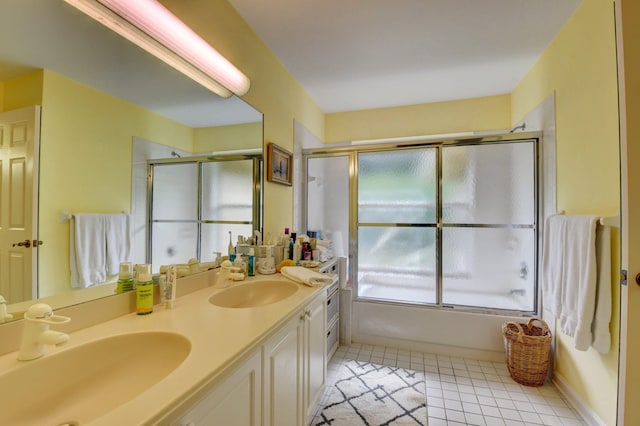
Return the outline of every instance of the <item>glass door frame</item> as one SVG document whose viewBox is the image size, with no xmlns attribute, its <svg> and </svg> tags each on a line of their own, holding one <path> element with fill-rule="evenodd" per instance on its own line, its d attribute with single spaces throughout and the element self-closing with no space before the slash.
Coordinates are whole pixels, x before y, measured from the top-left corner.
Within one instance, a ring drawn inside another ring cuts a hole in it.
<svg viewBox="0 0 640 426">
<path fill-rule="evenodd" d="M 438 309 L 453 309 L 467 312 L 494 313 L 498 312 L 503 315 L 518 316 L 536 314 L 540 309 L 539 303 L 540 299 L 539 268 L 541 257 L 539 242 L 540 219 L 543 201 L 540 197 L 540 172 L 541 163 L 540 159 L 542 132 L 518 132 L 517 133 L 493 134 L 455 138 L 440 137 L 431 139 L 427 137 L 422 140 L 415 140 L 405 143 L 396 143 L 383 141 L 366 145 L 352 144 L 334 147 L 306 149 L 302 151 L 302 207 L 303 229 L 306 229 L 308 212 L 307 197 L 307 163 L 310 158 L 338 156 L 349 156 L 349 236 L 348 249 L 349 275 L 348 279 L 353 289 L 353 300 L 371 303 L 402 305 Z M 445 226 L 442 221 L 442 147 L 521 142 L 534 141 L 534 194 L 536 199 L 534 203 L 535 261 L 533 271 L 535 276 L 534 307 L 533 312 L 446 304 L 442 304 L 442 261 L 441 257 L 442 243 L 442 231 Z M 358 166 L 357 155 L 362 152 L 393 150 L 424 147 L 437 147 L 437 207 L 436 242 L 437 246 L 436 257 L 436 304 L 416 304 L 364 298 L 358 297 Z"/>
<path fill-rule="evenodd" d="M 146 239 L 147 243 L 145 256 L 146 262 L 150 264 L 152 260 L 153 225 L 153 199 L 154 169 L 155 165 L 178 164 L 197 164 L 197 218 L 192 221 L 197 221 L 196 252 L 197 258 L 201 260 L 201 238 L 202 224 L 236 224 L 253 225 L 254 229 L 262 229 L 263 211 L 263 193 L 262 189 L 263 181 L 263 154 L 232 154 L 228 155 L 200 156 L 147 160 L 147 180 Z M 253 174 L 252 215 L 251 221 L 234 221 L 202 220 L 202 165 L 206 163 L 232 161 L 242 161 L 250 159 L 253 163 Z M 162 222 L 180 222 L 175 219 Z"/>
</svg>

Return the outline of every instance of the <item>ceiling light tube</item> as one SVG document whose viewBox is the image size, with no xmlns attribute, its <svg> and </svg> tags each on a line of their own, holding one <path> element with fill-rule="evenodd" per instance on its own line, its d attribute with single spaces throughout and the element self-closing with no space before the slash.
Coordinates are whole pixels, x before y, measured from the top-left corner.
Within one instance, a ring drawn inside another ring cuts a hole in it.
<svg viewBox="0 0 640 426">
<path fill-rule="evenodd" d="M 241 96 L 247 93 L 250 85 L 249 79 L 224 57 L 167 9 L 155 0 L 64 0 L 69 4 L 96 20 L 220 96 L 227 98 L 234 94 Z"/>
</svg>

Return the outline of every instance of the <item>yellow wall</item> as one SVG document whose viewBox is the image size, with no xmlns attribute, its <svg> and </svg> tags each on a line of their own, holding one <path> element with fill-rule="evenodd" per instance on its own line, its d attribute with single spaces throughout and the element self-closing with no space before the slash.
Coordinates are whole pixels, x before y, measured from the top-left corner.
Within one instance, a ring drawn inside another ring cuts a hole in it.
<svg viewBox="0 0 640 426">
<path fill-rule="evenodd" d="M 39 237 L 45 244 L 39 248 L 40 296 L 56 294 L 69 289 L 70 278 L 69 267 L 69 224 L 59 224 L 59 210 L 73 212 L 108 212 L 131 211 L 131 189 L 132 140 L 133 136 L 190 151 L 193 143 L 193 130 L 185 126 L 51 72 L 45 70 L 42 100 L 39 225 Z"/>
<path fill-rule="evenodd" d="M 263 136 L 262 132 L 263 122 L 256 122 L 250 123 L 194 129 L 194 139 L 193 152 L 197 153 L 219 151 L 227 151 L 247 149 L 262 149 L 262 140 Z"/>
<path fill-rule="evenodd" d="M 43 70 L 38 70 L 20 77 L 6 81 L 2 84 L 3 88 L 3 95 L 0 99 L 0 111 L 8 111 L 34 105 L 42 105 Z"/>
<path fill-rule="evenodd" d="M 569 214 L 597 214 L 606 216 L 618 214 L 620 202 L 619 191 L 619 149 L 615 41 L 613 3 L 599 0 L 585 0 L 512 94 L 512 123 L 516 123 L 551 93 L 555 91 L 556 107 L 557 157 L 557 207 Z M 616 408 L 619 317 L 619 289 L 617 274 L 619 267 L 619 240 L 617 232 L 613 243 L 612 288 L 614 305 L 611 328 L 613 340 L 611 353 L 602 356 L 592 349 L 586 352 L 575 351 L 570 338 L 557 334 L 555 369 L 608 426 L 615 424 Z"/>
<path fill-rule="evenodd" d="M 636 362 L 640 357 L 640 333 L 636 325 L 640 322 L 640 287 L 634 284 L 634 277 L 640 270 L 640 192 L 640 169 L 637 165 L 640 158 L 640 84 L 640 3 L 636 0 L 616 0 L 616 6 L 621 18 L 621 27 L 617 29 L 622 35 L 622 48 L 620 54 L 623 76 L 621 80 L 622 91 L 621 95 L 623 111 L 622 122 L 624 127 L 622 167 L 625 172 L 623 176 L 623 197 L 627 215 L 624 220 L 626 238 L 623 244 L 624 257 L 623 264 L 629 271 L 629 285 L 622 291 L 627 295 L 626 315 L 628 327 L 623 330 L 626 341 L 626 382 L 622 392 L 624 399 L 624 407 L 623 420 L 625 425 L 640 425 L 640 406 L 637 402 L 640 397 L 640 365 Z"/>
<path fill-rule="evenodd" d="M 328 143 L 387 138 L 476 131 L 499 130 L 510 129 L 511 120 L 510 99 L 509 95 L 494 96 L 425 104 L 327 114 L 326 118 L 325 141 Z"/>
<path fill-rule="evenodd" d="M 264 114 L 264 141 L 276 143 L 289 151 L 293 151 L 293 133 L 294 119 L 302 124 L 320 139 L 324 140 L 324 115 L 317 105 L 294 79 L 274 55 L 242 19 L 231 5 L 225 0 L 161 0 L 161 2 L 249 77 L 251 81 L 251 90 L 242 98 Z M 270 201 L 264 205 L 264 231 L 276 235 L 285 227 L 291 227 L 293 220 L 293 188 L 265 181 L 264 190 L 265 199 Z"/>
</svg>

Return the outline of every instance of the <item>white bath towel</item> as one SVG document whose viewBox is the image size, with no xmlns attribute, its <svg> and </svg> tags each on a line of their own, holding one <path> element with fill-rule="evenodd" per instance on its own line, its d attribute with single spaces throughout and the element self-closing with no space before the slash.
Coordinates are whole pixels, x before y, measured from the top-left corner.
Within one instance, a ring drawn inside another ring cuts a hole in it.
<svg viewBox="0 0 640 426">
<path fill-rule="evenodd" d="M 599 353 L 608 353 L 611 346 L 611 339 L 609 327 L 612 313 L 611 276 L 611 230 L 609 226 L 598 226 L 596 238 L 597 276 L 597 287 L 595 313 L 592 325 L 592 332 L 593 338 L 592 345 Z"/>
<path fill-rule="evenodd" d="M 566 222 L 563 215 L 554 215 L 548 217 L 545 222 L 543 245 L 542 276 L 542 285 L 543 309 L 546 310 L 558 319 L 562 311 L 563 265 L 564 241 L 566 234 Z"/>
<path fill-rule="evenodd" d="M 121 262 L 130 260 L 130 214 L 105 214 L 105 231 L 106 253 L 106 273 L 109 275 L 117 274 L 119 271 L 119 266 Z"/>
<path fill-rule="evenodd" d="M 96 284 L 105 282 L 108 276 L 118 273 L 120 262 L 130 261 L 130 240 L 129 215 L 120 214 L 80 213 L 73 216 L 70 223 L 70 261 L 71 285 L 75 288 L 85 288 Z"/>
<path fill-rule="evenodd" d="M 308 285 L 309 286 L 319 286 L 332 284 L 334 281 L 334 277 L 330 275 L 317 272 L 307 268 L 294 266 L 288 266 L 281 269 L 282 275 L 296 282 Z"/>
<path fill-rule="evenodd" d="M 70 254 L 71 286 L 77 288 L 85 288 L 97 283 L 105 282 L 106 278 L 106 265 L 105 222 L 103 214 L 77 214 L 72 217 L 70 224 Z"/>
<path fill-rule="evenodd" d="M 546 308 L 557 317 L 561 332 L 574 338 L 574 347 L 579 350 L 587 350 L 592 344 L 592 324 L 594 319 L 597 283 L 596 244 L 596 229 L 597 217 L 589 215 L 566 216 L 565 215 L 552 216 L 547 220 L 545 234 L 547 239 L 544 244 L 543 269 L 543 291 Z"/>
</svg>

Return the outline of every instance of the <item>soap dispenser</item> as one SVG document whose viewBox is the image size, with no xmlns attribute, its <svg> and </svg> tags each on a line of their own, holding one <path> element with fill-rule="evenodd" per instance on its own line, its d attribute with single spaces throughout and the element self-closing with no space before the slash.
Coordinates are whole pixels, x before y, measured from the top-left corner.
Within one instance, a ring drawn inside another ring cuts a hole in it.
<svg viewBox="0 0 640 426">
<path fill-rule="evenodd" d="M 151 271 L 151 265 L 147 264 L 139 265 L 138 271 L 139 270 L 138 280 L 136 288 L 136 313 L 139 315 L 146 315 L 153 312 L 154 292 L 154 288 Z"/>
<path fill-rule="evenodd" d="M 7 302 L 5 298 L 1 295 L 0 296 L 0 323 L 6 322 L 11 320 L 13 319 L 13 315 L 8 313 L 7 308 Z"/>
<path fill-rule="evenodd" d="M 116 291 L 119 294 L 129 291 L 133 290 L 134 284 L 133 266 L 131 262 L 124 262 L 120 263 L 120 267 L 117 284 Z"/>
</svg>

